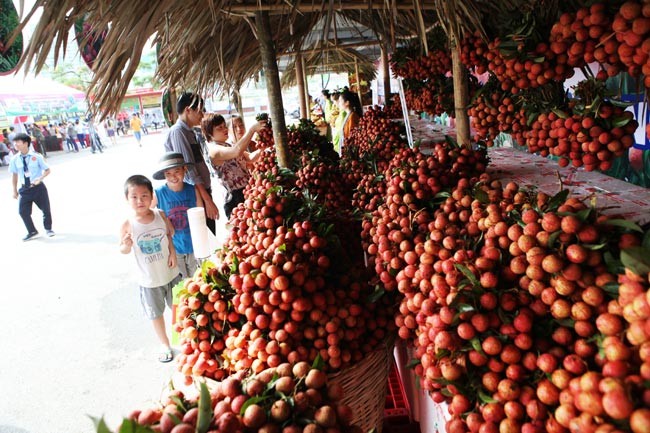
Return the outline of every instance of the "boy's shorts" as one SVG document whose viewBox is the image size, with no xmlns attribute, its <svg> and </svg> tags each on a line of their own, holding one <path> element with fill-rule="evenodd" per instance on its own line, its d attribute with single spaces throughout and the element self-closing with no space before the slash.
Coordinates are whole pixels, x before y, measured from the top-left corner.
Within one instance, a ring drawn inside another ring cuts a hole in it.
<svg viewBox="0 0 650 433">
<path fill-rule="evenodd" d="M 181 279 L 180 274 L 169 283 L 161 287 L 149 288 L 140 286 L 140 295 L 141 303 L 145 317 L 152 320 L 157 318 L 163 315 L 166 303 L 170 309 L 172 306 L 172 289 Z"/>
<path fill-rule="evenodd" d="M 177 265 L 181 274 L 182 278 L 191 278 L 198 267 L 198 262 L 195 257 L 193 253 L 187 254 L 181 254 L 177 253 Z"/>
</svg>

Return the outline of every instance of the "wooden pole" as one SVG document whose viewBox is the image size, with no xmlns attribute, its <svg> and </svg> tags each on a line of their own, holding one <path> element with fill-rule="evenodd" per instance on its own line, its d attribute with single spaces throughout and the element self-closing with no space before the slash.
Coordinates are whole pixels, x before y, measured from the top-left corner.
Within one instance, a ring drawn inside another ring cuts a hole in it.
<svg viewBox="0 0 650 433">
<path fill-rule="evenodd" d="M 380 46 L 381 62 L 382 73 L 384 96 L 384 105 L 386 106 L 390 101 L 390 79 L 389 62 L 387 48 L 388 48 L 386 43 L 382 43 Z"/>
<path fill-rule="evenodd" d="M 268 12 L 261 11 L 255 13 L 255 21 L 258 39 L 259 40 L 262 63 L 266 79 L 267 91 L 269 102 L 277 160 L 280 167 L 287 168 L 290 164 L 290 155 L 287 144 L 286 128 L 279 75 L 278 67 L 276 59 L 276 52 L 271 32 L 270 21 Z"/>
<path fill-rule="evenodd" d="M 301 58 L 302 68 L 302 74 L 304 86 L 304 96 L 306 103 L 306 111 L 307 115 L 304 117 L 305 119 L 309 118 L 309 114 L 311 109 L 311 103 L 310 99 L 308 82 L 307 78 L 308 74 L 307 73 L 307 69 L 305 65 L 304 57 Z"/>
<path fill-rule="evenodd" d="M 256 2 L 257 3 L 231 5 L 221 8 L 221 12 L 227 14 L 239 14 L 250 15 L 257 14 L 257 12 L 264 11 L 274 14 L 286 14 L 292 11 L 303 13 L 322 12 L 323 6 L 320 2 L 300 3 L 286 3 L 263 4 Z M 388 11 L 399 10 L 413 11 L 414 5 L 407 2 L 394 3 L 382 1 L 366 2 L 368 1 L 354 1 L 352 2 L 336 2 L 332 10 L 334 11 L 355 10 L 363 11 L 378 10 L 384 10 Z M 430 1 L 421 1 L 418 7 L 423 10 L 436 10 L 436 4 Z"/>
<path fill-rule="evenodd" d="M 320 48 L 315 48 L 307 50 L 300 50 L 302 55 L 309 54 L 318 53 L 337 50 L 343 50 L 351 48 L 355 48 L 371 46 L 375 46 L 381 43 L 378 41 L 371 41 L 355 43 L 335 45 L 334 46 L 332 41 L 330 41 L 326 44 L 321 44 Z M 293 51 L 289 52 L 279 53 L 277 57 L 289 56 L 294 55 L 297 53 Z"/>
<path fill-rule="evenodd" d="M 238 84 L 236 88 L 232 90 L 231 94 L 231 98 L 235 106 L 235 108 L 240 117 L 244 118 L 242 98 L 241 100 L 240 86 Z"/>
<path fill-rule="evenodd" d="M 300 113 L 300 117 L 303 119 L 307 119 L 308 113 L 307 103 L 306 98 L 304 74 L 303 67 L 302 54 L 297 50 L 295 57 L 295 69 L 297 85 L 299 97 Z"/>
<path fill-rule="evenodd" d="M 468 147 L 471 146 L 470 139 L 470 134 L 469 117 L 467 112 L 468 100 L 468 87 L 467 72 L 460 59 L 460 46 L 455 39 L 452 39 L 451 47 L 452 61 L 452 69 L 454 93 L 455 116 L 456 122 L 457 141 L 459 145 Z"/>
<path fill-rule="evenodd" d="M 355 58 L 355 71 L 357 88 L 357 92 L 360 104 L 363 106 L 362 96 L 361 91 L 361 79 L 359 75 L 358 59 Z"/>
</svg>

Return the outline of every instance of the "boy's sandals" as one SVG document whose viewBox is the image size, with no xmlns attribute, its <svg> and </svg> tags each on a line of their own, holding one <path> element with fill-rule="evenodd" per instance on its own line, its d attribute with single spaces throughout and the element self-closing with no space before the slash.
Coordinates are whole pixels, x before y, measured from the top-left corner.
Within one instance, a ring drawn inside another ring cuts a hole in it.
<svg viewBox="0 0 650 433">
<path fill-rule="evenodd" d="M 161 351 L 158 356 L 158 361 L 162 363 L 166 363 L 172 361 L 173 357 L 173 353 L 171 347 L 164 347 Z"/>
</svg>

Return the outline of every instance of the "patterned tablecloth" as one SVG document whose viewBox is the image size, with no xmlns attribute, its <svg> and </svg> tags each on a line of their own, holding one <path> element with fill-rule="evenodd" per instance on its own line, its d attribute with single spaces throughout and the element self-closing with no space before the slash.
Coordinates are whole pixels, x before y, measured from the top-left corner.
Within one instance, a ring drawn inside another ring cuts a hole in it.
<svg viewBox="0 0 650 433">
<path fill-rule="evenodd" d="M 490 161 L 488 171 L 504 181 L 513 181 L 522 186 L 529 186 L 533 185 L 549 195 L 553 195 L 560 191 L 561 187 L 570 189 L 573 195 L 583 198 L 594 199 L 597 206 L 606 213 L 619 215 L 642 224 L 650 222 L 650 189 L 625 182 L 598 172 L 588 172 L 581 168 L 569 167 L 562 168 L 553 160 L 507 147 L 489 148 Z M 455 138 L 455 129 L 424 120 L 411 118 L 414 141 L 421 140 L 421 150 L 426 153 L 435 143 L 444 141 L 447 134 Z"/>
<path fill-rule="evenodd" d="M 513 181 L 521 186 L 528 185 L 533 185 L 549 195 L 553 195 L 560 191 L 561 186 L 570 189 L 572 194 L 581 198 L 587 198 L 594 199 L 597 206 L 606 213 L 620 215 L 626 219 L 630 219 L 642 224 L 650 221 L 650 189 L 634 185 L 598 172 L 588 172 L 580 168 L 568 167 L 562 168 L 553 160 L 510 148 L 491 148 L 488 152 L 490 159 L 487 171 L 503 181 Z"/>
<path fill-rule="evenodd" d="M 445 135 L 451 135 L 455 140 L 456 134 L 455 128 L 453 128 L 431 122 L 432 121 L 414 118 L 410 118 L 410 122 L 413 135 L 414 142 L 420 141 L 421 148 L 426 148 L 436 143 L 445 141 Z"/>
</svg>

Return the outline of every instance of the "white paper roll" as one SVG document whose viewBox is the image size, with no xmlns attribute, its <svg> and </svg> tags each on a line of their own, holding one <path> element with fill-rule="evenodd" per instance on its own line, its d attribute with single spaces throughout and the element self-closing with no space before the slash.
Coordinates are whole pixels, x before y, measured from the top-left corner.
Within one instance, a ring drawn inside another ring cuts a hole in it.
<svg viewBox="0 0 650 433">
<path fill-rule="evenodd" d="M 206 224 L 206 219 L 203 207 L 194 207 L 187 210 L 188 219 L 191 235 L 194 254 L 197 259 L 203 259 L 209 257 L 211 253 L 210 243 L 208 234 L 209 230 Z"/>
</svg>

